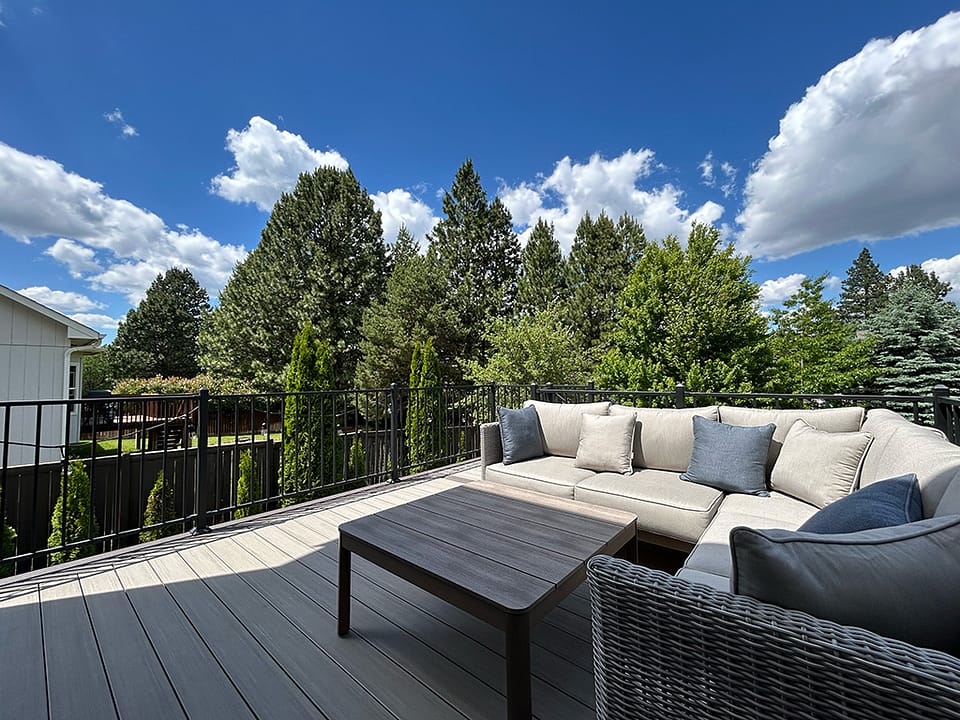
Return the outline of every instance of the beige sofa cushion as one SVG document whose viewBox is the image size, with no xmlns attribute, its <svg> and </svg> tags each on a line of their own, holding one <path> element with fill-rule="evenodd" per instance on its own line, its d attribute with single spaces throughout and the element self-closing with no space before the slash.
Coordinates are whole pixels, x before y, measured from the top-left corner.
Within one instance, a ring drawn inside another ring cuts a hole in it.
<svg viewBox="0 0 960 720">
<path fill-rule="evenodd" d="M 862 428 L 875 436 L 873 444 L 867 454 L 861 475 L 861 486 L 910 472 L 916 474 L 920 485 L 924 517 L 960 513 L 960 496 L 951 491 L 951 497 L 956 497 L 956 502 L 939 507 L 948 487 L 960 480 L 960 448 L 947 441 L 939 430 L 915 425 L 896 413 L 885 409 L 871 409 Z"/>
<path fill-rule="evenodd" d="M 798 419 L 792 426 L 784 439 L 778 459 L 771 472 L 770 481 L 771 488 L 792 496 L 821 508 L 849 494 L 856 487 L 864 458 L 874 436 L 867 432 L 827 432 L 816 429 L 802 419 Z"/>
<path fill-rule="evenodd" d="M 634 432 L 637 423 L 630 416 L 606 416 L 583 414 L 581 418 L 581 428 L 579 442 L 574 464 L 578 468 L 583 468 L 599 472 L 612 472 L 628 475 L 633 471 L 632 461 Z"/>
<path fill-rule="evenodd" d="M 611 405 L 609 411 L 611 415 L 633 414 L 637 419 L 637 428 L 634 434 L 633 466 L 680 472 L 686 471 L 689 465 L 693 444 L 693 416 L 698 415 L 716 421 L 719 417 L 718 406 L 711 406 L 699 408 L 675 409 L 636 408 L 619 405 Z"/>
<path fill-rule="evenodd" d="M 501 462 L 484 467 L 483 479 L 559 497 L 574 498 L 574 486 L 579 482 L 596 474 L 592 471 L 574 467 L 574 459 L 557 456 L 546 456 L 505 465 Z"/>
<path fill-rule="evenodd" d="M 772 439 L 768 456 L 767 469 L 768 476 L 779 455 L 783 441 L 796 419 L 802 419 L 816 429 L 831 432 L 850 432 L 860 430 L 864 417 L 864 410 L 860 407 L 849 407 L 818 409 L 760 409 L 731 406 L 721 406 L 719 412 L 721 422 L 743 426 L 760 426 L 772 422 L 777 426 Z"/>
<path fill-rule="evenodd" d="M 573 458 L 576 454 L 579 443 L 581 422 L 580 418 L 582 414 L 608 415 L 610 403 L 606 401 L 593 403 L 551 403 L 529 400 L 524 403 L 524 407 L 532 406 L 536 408 L 543 437 L 544 450 L 547 455 L 557 455 Z"/>
<path fill-rule="evenodd" d="M 642 469 L 629 476 L 606 473 L 599 473 L 578 483 L 574 490 L 574 499 L 637 514 L 637 530 L 655 534 L 689 543 L 695 543 L 713 517 L 723 498 L 723 493 L 712 488 L 680 480 L 677 472 Z"/>
</svg>

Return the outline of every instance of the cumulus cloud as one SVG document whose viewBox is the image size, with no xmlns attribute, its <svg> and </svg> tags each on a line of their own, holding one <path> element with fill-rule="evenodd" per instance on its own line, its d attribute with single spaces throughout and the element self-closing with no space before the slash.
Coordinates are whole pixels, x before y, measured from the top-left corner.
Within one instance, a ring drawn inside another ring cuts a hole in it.
<svg viewBox="0 0 960 720">
<path fill-rule="evenodd" d="M 79 313 L 104 308 L 103 304 L 95 301 L 83 294 L 70 291 L 53 290 L 45 286 L 35 286 L 21 289 L 16 291 L 34 300 L 39 303 L 64 313 Z"/>
<path fill-rule="evenodd" d="M 120 320 L 103 314 L 91 313 L 76 313 L 69 316 L 74 320 L 84 325 L 101 331 L 108 330 L 117 330 Z"/>
<path fill-rule="evenodd" d="M 319 166 L 331 166 L 345 170 L 350 165 L 340 153 L 332 150 L 327 152 L 312 149 L 300 135 L 278 129 L 276 125 L 258 116 L 253 116 L 244 130 L 230 129 L 227 134 L 226 148 L 234 157 L 235 165 L 225 174 L 217 175 L 212 181 L 210 191 L 228 200 L 239 203 L 253 203 L 262 211 L 269 212 L 282 193 L 293 189 L 301 172 L 310 172 Z"/>
<path fill-rule="evenodd" d="M 381 211 L 382 217 L 383 235 L 386 242 L 390 243 L 394 242 L 401 226 L 405 226 L 410 234 L 424 246 L 426 235 L 440 219 L 434 215 L 433 209 L 414 196 L 408 190 L 396 189 L 387 192 L 377 192 L 370 196 L 377 210 Z"/>
<path fill-rule="evenodd" d="M 110 112 L 104 113 L 103 117 L 107 121 L 112 124 L 120 130 L 121 137 L 126 138 L 135 137 L 139 135 L 135 127 L 126 122 L 120 109 L 117 108 Z"/>
<path fill-rule="evenodd" d="M 182 226 L 169 228 L 160 217 L 127 201 L 113 198 L 104 193 L 100 184 L 64 169 L 62 165 L 50 159 L 25 153 L 0 142 L 0 230 L 21 241 L 52 236 L 60 238 L 45 252 L 65 264 L 73 275 L 83 277 L 98 289 L 125 293 L 130 302 L 138 302 L 155 276 L 174 266 L 187 267 L 207 290 L 214 294 L 224 285 L 236 263 L 247 255 L 243 246 L 222 244 L 195 229 Z"/>
<path fill-rule="evenodd" d="M 671 234 L 684 238 L 688 235 L 693 222 L 715 223 L 722 215 L 725 208 L 715 202 L 708 202 L 693 210 L 680 207 L 683 192 L 670 183 L 643 190 L 637 185 L 656 169 L 654 152 L 647 149 L 636 151 L 628 150 L 617 157 L 608 160 L 595 153 L 586 163 L 577 163 L 566 157 L 557 162 L 551 174 L 532 183 L 522 183 L 513 187 L 503 184 L 499 194 L 518 227 L 527 227 L 521 237 L 528 235 L 530 227 L 540 218 L 554 224 L 556 236 L 562 248 L 569 251 L 577 226 L 587 211 L 595 218 L 602 210 L 615 219 L 625 212 L 637 218 L 642 224 L 648 239 L 657 240 Z"/>
<path fill-rule="evenodd" d="M 831 69 L 783 116 L 778 133 L 746 182 L 744 207 L 736 220 L 742 227 L 737 240 L 742 250 L 756 256 L 779 258 L 855 238 L 861 240 L 889 238 L 960 224 L 960 164 L 956 160 L 957 129 L 960 125 L 960 13 L 951 13 L 929 26 L 890 39 L 872 40 L 858 54 Z"/>
<path fill-rule="evenodd" d="M 760 300 L 762 305 L 767 306 L 774 306 L 780 304 L 800 289 L 801 283 L 806 279 L 806 275 L 801 273 L 795 273 L 787 276 L 765 281 L 760 286 Z"/>
</svg>

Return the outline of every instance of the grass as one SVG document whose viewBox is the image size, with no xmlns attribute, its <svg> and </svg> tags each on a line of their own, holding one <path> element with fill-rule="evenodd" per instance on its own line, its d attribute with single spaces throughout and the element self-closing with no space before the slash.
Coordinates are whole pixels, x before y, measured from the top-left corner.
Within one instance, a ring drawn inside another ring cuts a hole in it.
<svg viewBox="0 0 960 720">
<path fill-rule="evenodd" d="M 84 459 L 92 457 L 99 457 L 113 455 L 117 454 L 119 440 L 115 438 L 111 439 L 99 440 L 96 444 L 96 449 L 92 448 L 92 441 L 86 440 L 70 444 L 69 449 L 69 455 L 70 459 Z M 127 438 L 122 441 L 122 452 L 133 452 L 137 450 L 135 438 Z"/>
</svg>

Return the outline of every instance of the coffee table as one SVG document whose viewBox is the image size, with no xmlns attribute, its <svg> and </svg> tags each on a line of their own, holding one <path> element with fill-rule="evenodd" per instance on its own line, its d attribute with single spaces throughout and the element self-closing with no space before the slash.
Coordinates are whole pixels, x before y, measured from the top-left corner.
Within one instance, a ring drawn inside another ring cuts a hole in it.
<svg viewBox="0 0 960 720">
<path fill-rule="evenodd" d="M 513 720 L 531 718 L 530 628 L 586 579 L 586 560 L 597 554 L 623 554 L 636 560 L 636 515 L 489 483 L 473 482 L 342 524 L 340 530 L 338 585 L 338 634 L 345 635 L 350 627 L 351 553 L 358 555 L 505 632 L 507 718 Z"/>
</svg>

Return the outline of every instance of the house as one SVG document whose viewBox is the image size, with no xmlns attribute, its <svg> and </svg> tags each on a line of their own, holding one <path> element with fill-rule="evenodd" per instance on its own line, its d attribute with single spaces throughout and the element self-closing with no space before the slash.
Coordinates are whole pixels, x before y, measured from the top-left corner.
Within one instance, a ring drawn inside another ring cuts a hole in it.
<svg viewBox="0 0 960 720">
<path fill-rule="evenodd" d="M 0 453 L 5 453 L 7 466 L 34 463 L 37 441 L 37 412 L 40 407 L 40 462 L 61 460 L 67 426 L 66 405 L 41 405 L 11 406 L 9 410 L 9 428 L 4 427 L 7 411 L 4 403 L 11 401 L 61 400 L 78 398 L 81 384 L 81 357 L 97 352 L 104 335 L 62 314 L 0 284 Z M 77 441 L 79 434 L 79 406 L 74 406 L 70 414 L 69 442 Z"/>
</svg>

